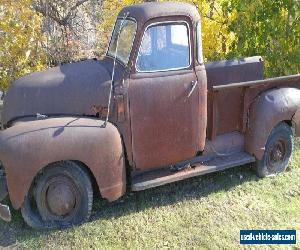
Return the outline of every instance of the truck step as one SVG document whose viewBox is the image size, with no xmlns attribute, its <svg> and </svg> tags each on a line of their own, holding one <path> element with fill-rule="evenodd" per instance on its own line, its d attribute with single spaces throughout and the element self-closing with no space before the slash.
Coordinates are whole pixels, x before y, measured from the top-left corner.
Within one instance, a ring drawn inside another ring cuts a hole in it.
<svg viewBox="0 0 300 250">
<path fill-rule="evenodd" d="M 132 191 L 139 191 L 159 186 L 178 181 L 197 176 L 204 175 L 210 173 L 219 171 L 238 166 L 243 165 L 250 163 L 255 162 L 255 158 L 252 156 L 244 152 L 240 152 L 229 156 L 220 156 L 212 159 L 205 162 L 197 163 L 193 163 L 190 168 L 185 168 L 184 170 L 176 172 L 172 171 L 168 168 L 152 171 L 138 175 L 133 178 L 132 185 L 131 187 Z"/>
</svg>

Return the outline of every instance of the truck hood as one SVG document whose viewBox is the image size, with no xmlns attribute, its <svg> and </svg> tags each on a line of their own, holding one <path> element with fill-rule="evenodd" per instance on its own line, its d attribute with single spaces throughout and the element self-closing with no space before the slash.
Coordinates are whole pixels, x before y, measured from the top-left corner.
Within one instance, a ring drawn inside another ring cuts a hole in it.
<svg viewBox="0 0 300 250">
<path fill-rule="evenodd" d="M 102 107 L 107 107 L 110 85 L 111 75 L 108 70 L 110 63 L 106 61 L 88 60 L 64 65 L 58 67 L 52 68 L 45 71 L 33 73 L 23 77 L 12 83 L 4 99 L 4 104 L 2 118 L 3 125 L 11 121 L 21 117 L 37 116 L 37 114 L 48 115 L 95 115 L 92 108 L 94 105 Z"/>
</svg>

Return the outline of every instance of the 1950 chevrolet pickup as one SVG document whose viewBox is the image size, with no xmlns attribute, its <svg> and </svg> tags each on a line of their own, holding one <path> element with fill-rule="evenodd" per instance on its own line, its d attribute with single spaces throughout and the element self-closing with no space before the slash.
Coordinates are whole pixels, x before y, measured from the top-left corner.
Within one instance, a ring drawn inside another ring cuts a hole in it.
<svg viewBox="0 0 300 250">
<path fill-rule="evenodd" d="M 3 129 L 0 133 L 0 201 L 8 196 L 14 209 L 20 209 L 26 222 L 34 228 L 58 228 L 81 223 L 88 219 L 91 212 L 94 192 L 100 191 L 101 197 L 113 202 L 121 197 L 129 186 L 132 191 L 138 191 L 252 162 L 259 177 L 265 177 L 283 172 L 287 166 L 293 149 L 293 136 L 300 136 L 300 75 L 263 80 L 263 63 L 260 57 L 247 58 L 242 60 L 203 63 L 200 18 L 195 6 L 179 3 L 147 3 L 126 7 L 120 13 L 116 21 L 107 53 L 103 60 L 90 60 L 64 65 L 41 72 L 30 74 L 12 83 L 5 97 L 2 119 Z M 0 217 L 8 222 L 11 218 L 9 206 L 0 205 Z"/>
</svg>

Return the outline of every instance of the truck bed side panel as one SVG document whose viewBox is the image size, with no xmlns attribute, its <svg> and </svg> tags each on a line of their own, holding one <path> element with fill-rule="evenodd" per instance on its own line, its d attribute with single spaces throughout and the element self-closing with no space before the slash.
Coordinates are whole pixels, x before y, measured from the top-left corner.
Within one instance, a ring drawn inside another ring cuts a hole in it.
<svg viewBox="0 0 300 250">
<path fill-rule="evenodd" d="M 224 121 L 219 118 L 225 116 L 223 112 L 225 104 L 221 97 L 226 95 L 227 92 L 236 92 L 237 90 L 241 92 L 241 112 L 237 121 L 240 132 L 246 135 L 246 140 L 245 140 L 247 152 L 255 155 L 258 159 L 261 158 L 264 151 L 264 147 L 270 132 L 279 122 L 286 121 L 293 121 L 296 129 L 296 136 L 299 136 L 300 119 L 294 117 L 300 113 L 300 75 L 291 75 L 293 76 L 280 77 L 271 79 L 243 82 L 234 84 L 217 86 L 213 86 L 212 123 L 212 138 L 219 134 L 221 130 L 219 128 Z M 229 102 L 235 103 L 235 100 Z M 229 115 L 227 119 L 231 119 Z"/>
<path fill-rule="evenodd" d="M 207 130 L 208 138 L 211 139 L 215 136 L 236 131 L 241 131 L 241 125 L 240 121 L 243 108 L 244 93 L 242 88 L 236 88 L 229 91 L 222 91 L 216 94 L 213 90 L 214 86 L 224 85 L 247 81 L 259 80 L 263 79 L 263 63 L 261 57 L 252 57 L 239 60 L 213 62 L 206 65 L 208 84 L 208 123 Z M 217 119 L 217 123 L 212 122 Z"/>
</svg>

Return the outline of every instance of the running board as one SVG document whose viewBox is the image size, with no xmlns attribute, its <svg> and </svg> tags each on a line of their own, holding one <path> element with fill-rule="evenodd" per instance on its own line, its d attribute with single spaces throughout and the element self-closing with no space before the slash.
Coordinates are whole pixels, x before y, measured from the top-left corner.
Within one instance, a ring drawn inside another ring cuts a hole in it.
<svg viewBox="0 0 300 250">
<path fill-rule="evenodd" d="M 139 191 L 159 186 L 193 177 L 215 172 L 238 166 L 243 165 L 250 163 L 255 162 L 255 158 L 252 156 L 244 152 L 240 152 L 229 156 L 221 156 L 205 162 L 191 164 L 191 167 L 185 169 L 177 172 L 173 172 L 168 168 L 152 171 L 145 173 L 139 175 L 133 178 L 132 185 L 131 187 L 132 191 Z"/>
</svg>

